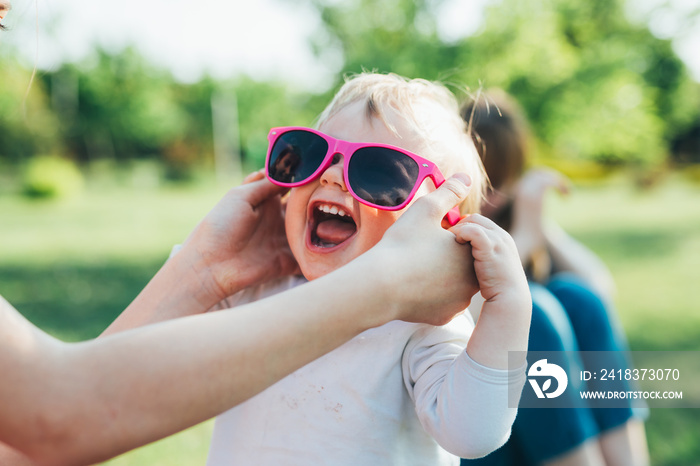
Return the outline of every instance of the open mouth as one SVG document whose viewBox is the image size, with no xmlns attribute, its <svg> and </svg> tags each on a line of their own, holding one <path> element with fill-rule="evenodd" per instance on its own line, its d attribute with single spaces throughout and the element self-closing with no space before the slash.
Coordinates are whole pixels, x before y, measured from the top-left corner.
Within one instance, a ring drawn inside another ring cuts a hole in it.
<svg viewBox="0 0 700 466">
<path fill-rule="evenodd" d="M 332 248 L 338 246 L 346 241 L 356 233 L 357 229 L 356 223 L 349 213 L 339 206 L 328 203 L 320 203 L 313 206 L 312 212 L 311 244 L 319 248 Z"/>
</svg>

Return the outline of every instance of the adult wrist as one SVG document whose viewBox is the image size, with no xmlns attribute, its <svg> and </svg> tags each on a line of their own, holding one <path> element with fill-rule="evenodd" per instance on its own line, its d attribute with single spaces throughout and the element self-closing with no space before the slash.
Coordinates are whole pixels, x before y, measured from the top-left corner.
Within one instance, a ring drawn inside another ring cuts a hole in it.
<svg viewBox="0 0 700 466">
<path fill-rule="evenodd" d="M 400 303 L 400 296 L 394 296 L 397 287 L 396 278 L 390 271 L 382 272 L 382 267 L 389 263 L 390 254 L 385 257 L 376 247 L 357 258 L 350 265 L 356 278 L 353 282 L 362 286 L 357 295 L 365 297 L 370 301 L 364 307 L 369 310 L 368 321 L 369 327 L 377 327 L 394 320 L 399 320 L 403 317 L 401 313 L 402 307 Z"/>
<path fill-rule="evenodd" d="M 222 300 L 227 297 L 223 290 L 215 278 L 215 274 L 212 268 L 200 254 L 185 248 L 170 258 L 166 266 L 170 266 L 174 278 L 173 282 L 175 286 L 173 290 L 174 295 L 184 301 L 192 300 L 196 302 L 200 312 L 204 312 Z"/>
<path fill-rule="evenodd" d="M 192 259 L 191 255 L 183 251 L 172 255 L 123 313 L 103 332 L 102 336 L 111 334 L 153 323 L 206 312 L 220 301 L 214 287 L 209 282 L 208 275 L 202 265 Z"/>
</svg>

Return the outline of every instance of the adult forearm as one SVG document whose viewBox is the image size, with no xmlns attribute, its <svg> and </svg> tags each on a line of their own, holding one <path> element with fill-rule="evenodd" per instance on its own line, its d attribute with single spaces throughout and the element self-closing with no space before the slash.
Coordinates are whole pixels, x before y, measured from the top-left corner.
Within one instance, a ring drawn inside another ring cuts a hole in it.
<svg viewBox="0 0 700 466">
<path fill-rule="evenodd" d="M 191 259 L 184 256 L 176 255 L 166 262 L 141 292 L 117 319 L 103 332 L 102 336 L 113 334 L 125 330 L 178 317 L 182 317 L 204 312 L 225 297 L 221 291 L 216 288 L 212 279 L 214 275 L 205 268 L 197 258 Z"/>
<path fill-rule="evenodd" d="M 47 380 L 55 381 L 49 396 L 24 409 L 35 409 L 35 416 L 45 425 L 40 438 L 28 438 L 20 447 L 41 464 L 79 464 L 96 462 L 171 434 L 216 415 L 248 398 L 302 366 L 345 342 L 365 329 L 381 324 L 393 318 L 389 304 L 368 296 L 367 287 L 380 288 L 361 279 L 368 274 L 356 274 L 340 268 L 333 281 L 326 283 L 326 277 L 280 295 L 229 311 L 186 318 L 133 330 L 90 342 L 64 346 L 46 374 Z M 327 293 L 332 284 L 337 292 Z"/>
<path fill-rule="evenodd" d="M 609 269 L 601 259 L 592 251 L 584 245 L 566 233 L 561 227 L 552 223 L 544 231 L 548 250 L 555 270 L 570 272 L 576 275 L 589 284 L 603 299 L 612 300 L 615 292 L 615 284 Z"/>
<path fill-rule="evenodd" d="M 513 240 L 516 245 L 519 257 L 522 265 L 525 266 L 529 265 L 530 261 L 535 253 L 542 248 L 539 240 L 534 236 L 528 233 L 517 230 L 515 230 L 510 234 Z"/>
</svg>

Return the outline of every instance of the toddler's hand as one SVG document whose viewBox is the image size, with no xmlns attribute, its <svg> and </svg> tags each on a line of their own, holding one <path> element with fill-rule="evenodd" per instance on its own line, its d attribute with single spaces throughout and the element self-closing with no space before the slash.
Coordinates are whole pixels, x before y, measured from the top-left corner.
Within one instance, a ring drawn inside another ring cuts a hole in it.
<svg viewBox="0 0 700 466">
<path fill-rule="evenodd" d="M 463 219 L 451 229 L 460 243 L 467 242 L 471 244 L 476 275 L 484 302 L 478 317 L 477 323 L 467 346 L 467 352 L 473 360 L 485 366 L 500 369 L 509 369 L 511 351 L 516 351 L 523 355 L 527 348 L 532 305 L 528 284 L 514 240 L 508 233 L 489 219 L 479 214 L 472 214 Z"/>
<path fill-rule="evenodd" d="M 246 287 L 256 285 L 277 277 L 298 273 L 298 266 L 289 248 L 284 227 L 282 196 L 286 191 L 272 184 L 256 171 L 247 177 L 244 184 L 230 190 L 194 230 L 184 244 L 180 254 L 189 251 L 199 258 L 198 267 L 202 268 L 203 282 L 210 284 L 212 291 L 220 300 Z"/>
<path fill-rule="evenodd" d="M 520 301 L 522 297 L 529 298 L 529 292 L 526 278 L 521 264 L 516 246 L 510 235 L 491 220 L 479 214 L 472 214 L 467 216 L 450 229 L 459 243 L 470 243 L 476 276 L 481 294 L 487 302 L 500 301 L 508 302 L 513 300 Z"/>
</svg>

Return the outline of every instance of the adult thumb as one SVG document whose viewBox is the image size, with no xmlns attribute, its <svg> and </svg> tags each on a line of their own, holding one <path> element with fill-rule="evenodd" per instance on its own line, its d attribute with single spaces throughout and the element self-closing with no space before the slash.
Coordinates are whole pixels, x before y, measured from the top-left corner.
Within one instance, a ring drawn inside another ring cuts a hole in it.
<svg viewBox="0 0 700 466">
<path fill-rule="evenodd" d="M 466 173 L 457 173 L 448 179 L 433 192 L 417 200 L 409 210 L 413 212 L 417 215 L 423 215 L 429 217 L 429 219 L 438 221 L 442 220 L 449 211 L 461 202 L 465 200 L 471 189 L 471 179 Z"/>
<path fill-rule="evenodd" d="M 263 178 L 245 183 L 234 189 L 237 189 L 245 193 L 245 197 L 250 204 L 255 207 L 263 203 L 272 197 L 283 194 L 289 189 L 275 185 L 266 178 Z"/>
</svg>

